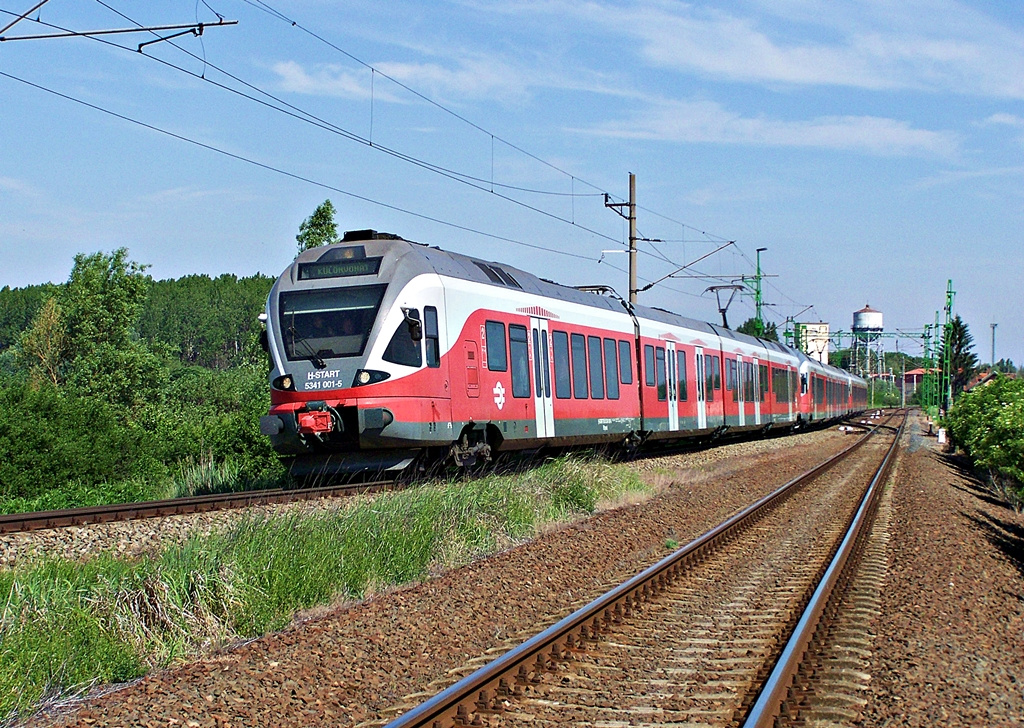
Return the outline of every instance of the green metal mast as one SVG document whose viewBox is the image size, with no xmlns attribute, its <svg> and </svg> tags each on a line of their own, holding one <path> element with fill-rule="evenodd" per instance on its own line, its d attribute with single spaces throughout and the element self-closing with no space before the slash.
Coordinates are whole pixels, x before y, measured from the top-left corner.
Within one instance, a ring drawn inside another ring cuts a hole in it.
<svg viewBox="0 0 1024 728">
<path fill-rule="evenodd" d="M 952 403 L 952 356 L 951 345 L 952 321 L 953 317 L 952 313 L 955 294 L 952 285 L 952 279 L 947 281 L 946 304 L 944 308 L 945 314 L 945 323 L 943 327 L 942 372 L 940 395 L 940 407 L 946 412 Z"/>
</svg>

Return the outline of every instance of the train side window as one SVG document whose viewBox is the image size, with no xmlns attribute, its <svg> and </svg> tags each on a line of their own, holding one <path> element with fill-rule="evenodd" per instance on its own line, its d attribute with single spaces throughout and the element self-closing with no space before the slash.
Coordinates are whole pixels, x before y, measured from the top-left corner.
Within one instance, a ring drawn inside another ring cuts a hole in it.
<svg viewBox="0 0 1024 728">
<path fill-rule="evenodd" d="M 655 356 L 657 383 L 657 395 L 659 401 L 667 401 L 666 357 L 664 347 L 658 347 L 655 352 Z"/>
<path fill-rule="evenodd" d="M 651 345 L 645 345 L 644 348 L 645 382 L 646 386 L 651 387 L 655 386 L 655 375 L 654 352 L 654 347 Z"/>
<path fill-rule="evenodd" d="M 424 307 L 424 331 L 425 355 L 427 366 L 431 368 L 435 368 L 440 367 L 439 332 L 438 327 L 438 316 L 436 307 L 430 306 Z"/>
<path fill-rule="evenodd" d="M 678 349 L 677 354 L 678 401 L 687 401 L 688 394 L 687 389 L 686 356 L 684 351 Z"/>
<path fill-rule="evenodd" d="M 399 324 L 388 345 L 382 357 L 384 361 L 405 366 L 418 367 L 422 366 L 422 354 L 420 342 L 412 339 L 412 334 L 406 320 L 402 320 Z M 410 309 L 407 315 L 413 319 L 419 319 L 418 311 Z"/>
<path fill-rule="evenodd" d="M 531 396 L 528 337 L 527 328 L 521 325 L 509 325 L 510 346 L 512 393 L 513 397 L 524 398 Z"/>
<path fill-rule="evenodd" d="M 571 334 L 572 369 L 573 389 L 575 399 L 588 399 L 588 374 L 587 359 L 584 334 Z"/>
<path fill-rule="evenodd" d="M 571 399 L 571 386 L 569 356 L 568 334 L 563 331 L 553 331 L 552 336 L 552 343 L 554 359 L 555 379 L 555 397 L 562 399 Z"/>
<path fill-rule="evenodd" d="M 620 383 L 624 385 L 628 385 L 632 384 L 632 343 L 627 341 L 618 341 L 619 371 Z"/>
<path fill-rule="evenodd" d="M 720 390 L 722 386 L 721 377 L 721 365 L 719 356 L 713 356 L 712 359 L 713 371 L 714 389 Z"/>
<path fill-rule="evenodd" d="M 587 338 L 589 365 L 589 372 L 590 394 L 593 399 L 604 399 L 604 373 L 602 363 L 602 350 L 601 339 L 596 336 L 588 336 Z"/>
<path fill-rule="evenodd" d="M 759 396 L 759 401 L 764 402 L 766 398 L 766 394 L 770 391 L 769 372 L 769 367 L 763 364 L 759 364 L 759 385 L 760 389 Z"/>
<path fill-rule="evenodd" d="M 608 399 L 619 399 L 619 375 L 617 353 L 616 340 L 605 338 L 603 341 L 604 353 L 606 394 Z"/>
<path fill-rule="evenodd" d="M 713 364 L 714 356 L 705 353 L 704 358 L 705 386 L 705 399 L 708 403 L 714 401 L 714 379 Z"/>
<path fill-rule="evenodd" d="M 507 371 L 507 360 L 505 332 L 505 326 L 503 322 L 487 321 L 485 325 L 487 364 L 489 370 L 502 372 Z"/>
<path fill-rule="evenodd" d="M 730 359 L 725 359 L 725 372 L 726 370 L 725 384 L 726 390 L 732 392 L 732 402 L 738 402 L 737 377 L 737 364 L 736 360 Z"/>
<path fill-rule="evenodd" d="M 807 374 L 800 374 L 800 395 L 807 395 L 808 381 Z"/>
</svg>

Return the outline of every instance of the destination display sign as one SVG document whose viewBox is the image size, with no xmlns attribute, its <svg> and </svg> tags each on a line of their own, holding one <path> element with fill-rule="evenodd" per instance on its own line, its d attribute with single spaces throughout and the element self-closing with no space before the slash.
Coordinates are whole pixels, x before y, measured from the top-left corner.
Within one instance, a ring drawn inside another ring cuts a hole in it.
<svg viewBox="0 0 1024 728">
<path fill-rule="evenodd" d="M 374 275 L 378 273 L 382 258 L 378 257 L 371 258 L 351 259 L 327 262 L 299 263 L 299 279 L 304 280 L 356 276 Z"/>
</svg>

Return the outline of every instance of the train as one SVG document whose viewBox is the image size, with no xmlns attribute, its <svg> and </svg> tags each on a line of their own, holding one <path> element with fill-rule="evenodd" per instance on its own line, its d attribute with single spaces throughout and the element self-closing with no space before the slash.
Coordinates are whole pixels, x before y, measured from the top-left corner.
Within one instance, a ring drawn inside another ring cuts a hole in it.
<svg viewBox="0 0 1024 728">
<path fill-rule="evenodd" d="M 503 263 L 479 259 L 373 230 L 347 231 L 339 242 L 302 252 L 273 284 L 263 315 L 262 342 L 271 359 L 269 413 L 260 419 L 260 429 L 296 474 L 402 470 L 431 459 L 466 468 L 506 453 L 586 446 L 637 448 L 689 438 L 714 438 L 726 434 L 799 428 L 844 417 L 866 407 L 866 381 L 843 370 L 816 362 L 797 349 L 657 308 L 630 304 L 608 287 L 567 287 Z"/>
</svg>

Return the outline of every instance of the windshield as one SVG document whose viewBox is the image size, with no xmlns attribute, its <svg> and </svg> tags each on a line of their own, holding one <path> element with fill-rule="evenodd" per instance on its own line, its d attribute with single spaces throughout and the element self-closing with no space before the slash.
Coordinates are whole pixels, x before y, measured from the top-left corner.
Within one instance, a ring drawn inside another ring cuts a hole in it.
<svg viewBox="0 0 1024 728">
<path fill-rule="evenodd" d="M 362 354 L 369 334 L 385 291 L 386 285 L 367 286 L 287 292 L 281 294 L 279 299 L 280 325 L 287 357 L 291 360 L 357 356 Z"/>
</svg>

